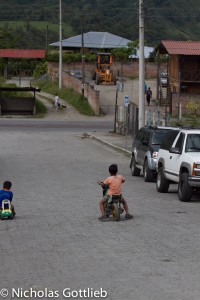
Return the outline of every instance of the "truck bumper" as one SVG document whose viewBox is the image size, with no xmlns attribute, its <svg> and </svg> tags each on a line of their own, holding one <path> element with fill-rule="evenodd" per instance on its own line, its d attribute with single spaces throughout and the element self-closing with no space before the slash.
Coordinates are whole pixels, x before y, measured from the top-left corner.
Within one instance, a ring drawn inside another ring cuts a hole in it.
<svg viewBox="0 0 200 300">
<path fill-rule="evenodd" d="M 200 187 L 200 177 L 189 177 L 188 181 L 189 185 L 196 187 Z"/>
</svg>

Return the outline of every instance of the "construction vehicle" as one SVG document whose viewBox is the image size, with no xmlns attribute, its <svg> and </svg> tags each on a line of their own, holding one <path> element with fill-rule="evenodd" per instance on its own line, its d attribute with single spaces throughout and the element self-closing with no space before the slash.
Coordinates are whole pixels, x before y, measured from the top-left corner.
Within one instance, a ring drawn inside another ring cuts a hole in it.
<svg viewBox="0 0 200 300">
<path fill-rule="evenodd" d="M 98 85 L 102 83 L 109 84 L 116 84 L 116 78 L 114 75 L 112 69 L 111 71 L 112 59 L 112 55 L 109 53 L 97 53 L 96 70 L 95 79 L 95 83 Z"/>
</svg>

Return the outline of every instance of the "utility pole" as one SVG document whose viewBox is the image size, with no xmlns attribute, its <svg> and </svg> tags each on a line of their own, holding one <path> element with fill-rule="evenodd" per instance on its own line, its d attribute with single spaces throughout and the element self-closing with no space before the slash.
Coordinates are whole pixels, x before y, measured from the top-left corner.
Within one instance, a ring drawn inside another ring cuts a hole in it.
<svg viewBox="0 0 200 300">
<path fill-rule="evenodd" d="M 46 30 L 46 52 L 48 52 L 48 25 L 47 23 Z"/>
<path fill-rule="evenodd" d="M 81 47 L 82 63 L 82 86 L 81 88 L 83 97 L 84 97 L 84 93 L 85 79 L 85 61 L 84 44 L 84 29 L 83 14 L 83 10 L 81 1 L 80 0 L 81 10 Z"/>
<path fill-rule="evenodd" d="M 62 0 L 59 0 L 59 89 L 63 88 L 62 87 Z"/>
<path fill-rule="evenodd" d="M 115 106 L 115 110 L 114 125 L 114 133 L 116 133 L 116 129 L 117 115 L 117 109 L 118 95 L 119 90 L 120 86 L 120 84 L 118 80 L 117 79 L 116 86 L 116 91 Z"/>
<path fill-rule="evenodd" d="M 138 126 L 139 129 L 145 125 L 145 108 L 144 89 L 144 5 L 143 0 L 139 0 L 139 47 L 140 51 L 139 62 L 139 128 Z"/>
</svg>

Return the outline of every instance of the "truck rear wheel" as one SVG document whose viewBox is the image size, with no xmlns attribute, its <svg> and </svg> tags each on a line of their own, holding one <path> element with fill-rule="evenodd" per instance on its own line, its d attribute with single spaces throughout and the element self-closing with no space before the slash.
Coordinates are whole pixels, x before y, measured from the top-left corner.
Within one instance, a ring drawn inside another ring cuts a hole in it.
<svg viewBox="0 0 200 300">
<path fill-rule="evenodd" d="M 131 165 L 131 172 L 132 176 L 139 176 L 140 174 L 140 169 L 136 167 L 136 163 L 135 158 L 136 157 L 132 156 Z"/>
<path fill-rule="evenodd" d="M 146 160 L 145 160 L 143 169 L 144 179 L 145 182 L 152 182 L 154 179 L 154 173 L 153 171 L 149 169 L 148 165 L 148 161 Z"/>
</svg>

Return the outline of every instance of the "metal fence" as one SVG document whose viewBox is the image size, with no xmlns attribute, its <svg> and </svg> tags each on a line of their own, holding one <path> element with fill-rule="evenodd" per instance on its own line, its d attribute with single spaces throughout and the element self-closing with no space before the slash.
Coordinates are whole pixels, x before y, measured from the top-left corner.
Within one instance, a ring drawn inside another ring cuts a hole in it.
<svg viewBox="0 0 200 300">
<path fill-rule="evenodd" d="M 117 109 L 116 128 L 116 132 L 119 134 L 130 134 L 135 135 L 138 130 L 138 107 L 134 104 L 132 103 L 127 106 L 128 107 L 122 106 L 117 105 Z"/>
<path fill-rule="evenodd" d="M 153 110 L 146 110 L 145 113 L 145 125 L 148 126 L 152 125 L 157 126 L 155 125 L 162 126 L 170 126 L 171 124 L 171 116 L 169 112 L 165 112 L 158 107 L 157 109 Z"/>
<path fill-rule="evenodd" d="M 125 135 L 123 134 L 129 134 L 135 136 L 135 135 L 138 131 L 138 123 L 139 111 L 138 106 L 133 103 L 129 103 L 128 107 L 122 106 L 117 106 L 116 130 L 116 132 L 119 134 Z M 151 126 L 149 125 L 158 126 L 171 126 L 171 120 L 170 113 L 165 111 L 159 107 L 153 109 L 149 109 L 145 111 L 145 126 Z"/>
</svg>

